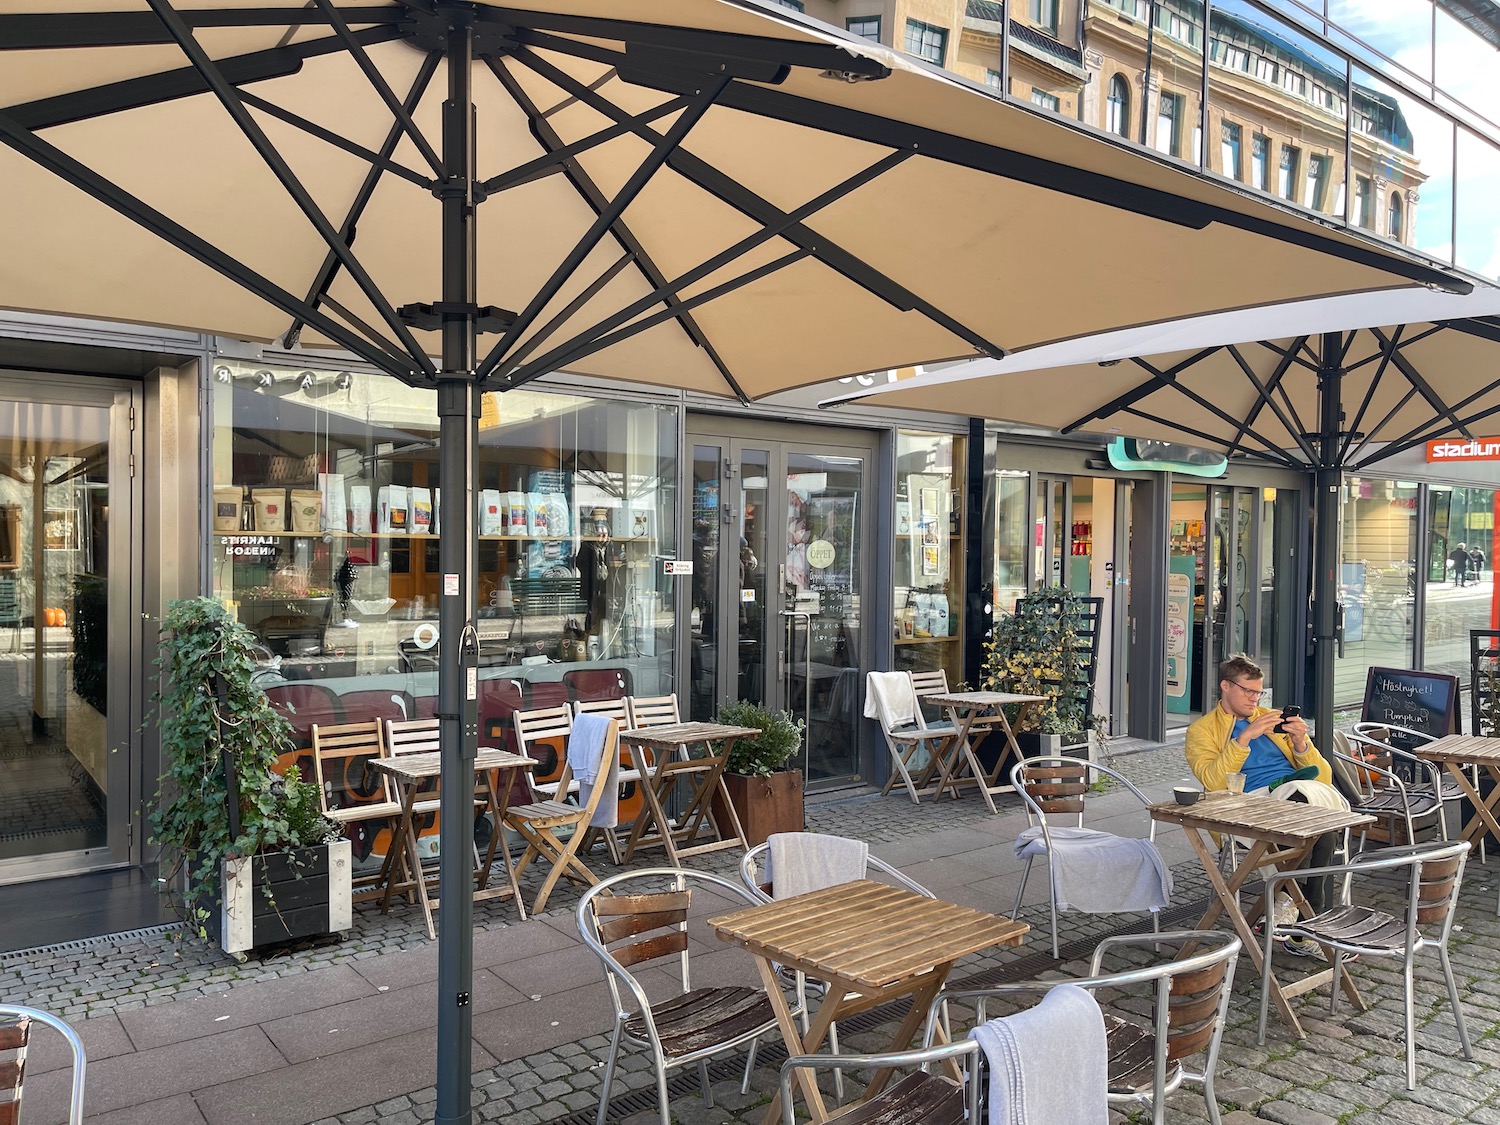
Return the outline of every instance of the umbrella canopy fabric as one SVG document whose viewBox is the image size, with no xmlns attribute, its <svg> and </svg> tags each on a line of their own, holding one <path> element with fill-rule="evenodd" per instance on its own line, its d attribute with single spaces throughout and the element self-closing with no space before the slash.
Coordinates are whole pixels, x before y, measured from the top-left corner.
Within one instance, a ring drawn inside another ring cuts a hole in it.
<svg viewBox="0 0 1500 1125">
<path fill-rule="evenodd" d="M 746 397 L 899 365 L 987 356 L 1096 331 L 1275 301 L 1420 283 L 1463 290 L 1468 284 L 1398 248 L 1318 223 L 1025 109 L 877 45 L 732 0 L 539 0 L 522 11 L 487 3 L 464 6 L 475 21 L 476 200 L 482 374 L 503 389 L 554 369 Z M 432 379 L 441 315 L 440 52 L 449 6 L 429 0 L 262 0 L 251 9 L 213 0 L 173 8 L 164 0 L 12 0 L 0 18 L 0 171 L 11 213 L 29 217 L 0 231 L 0 306 L 344 348 L 412 381 Z M 196 51 L 225 87 L 187 66 Z"/>
</svg>

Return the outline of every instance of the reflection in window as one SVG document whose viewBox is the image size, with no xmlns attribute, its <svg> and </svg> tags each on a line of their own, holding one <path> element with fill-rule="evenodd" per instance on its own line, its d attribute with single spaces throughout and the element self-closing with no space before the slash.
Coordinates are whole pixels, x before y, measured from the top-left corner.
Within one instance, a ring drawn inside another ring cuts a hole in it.
<svg viewBox="0 0 1500 1125">
<path fill-rule="evenodd" d="M 1397 241 L 1402 241 L 1404 237 L 1403 222 L 1403 206 L 1401 194 L 1394 190 L 1391 194 L 1387 214 L 1387 233 L 1390 238 Z"/>
<path fill-rule="evenodd" d="M 845 21 L 846 30 L 852 34 L 878 42 L 880 38 L 880 29 L 881 23 L 880 16 L 871 16 L 851 17 Z"/>
<path fill-rule="evenodd" d="M 1351 131 L 1351 156 L 1354 171 L 1371 179 L 1368 229 L 1375 229 L 1385 208 L 1385 232 L 1394 239 L 1409 242 L 1440 260 L 1451 259 L 1454 194 L 1453 124 L 1422 101 L 1369 72 L 1356 68 L 1351 75 L 1351 114 L 1370 118 L 1374 131 L 1366 133 L 1361 126 Z M 1392 195 L 1399 196 L 1400 214 L 1393 234 L 1389 204 Z M 1474 185 L 1486 199 L 1493 199 L 1500 183 Z M 1492 234 L 1485 237 L 1483 253 L 1487 258 L 1494 243 Z M 1416 211 L 1418 196 L 1422 202 L 1420 223 Z M 1465 180 L 1465 192 L 1472 181 Z"/>
<path fill-rule="evenodd" d="M 1155 147 L 1160 152 L 1173 156 L 1181 156 L 1181 140 L 1180 133 L 1183 104 L 1183 96 L 1164 92 L 1160 96 L 1156 128 Z"/>
<path fill-rule="evenodd" d="M 986 68 L 984 83 L 986 87 L 998 90 L 1002 88 L 1002 76 L 1001 72 L 990 68 Z"/>
<path fill-rule="evenodd" d="M 1448 10 L 1445 5 L 1439 5 L 1436 12 L 1435 80 L 1439 88 L 1495 123 L 1500 123 L 1500 83 L 1495 82 L 1496 50 L 1494 44 L 1483 38 Z"/>
<path fill-rule="evenodd" d="M 1461 128 L 1458 133 L 1458 150 L 1454 181 L 1457 185 L 1456 261 L 1462 267 L 1491 276 L 1500 271 L 1500 262 L 1496 261 L 1495 211 L 1494 202 L 1500 189 L 1500 150 L 1479 136 Z M 1428 209 L 1424 204 L 1422 221 L 1414 224 L 1419 231 L 1424 226 Z"/>
<path fill-rule="evenodd" d="M 905 51 L 940 66 L 944 64 L 946 53 L 947 29 L 915 20 L 908 19 L 906 23 L 905 40 Z"/>
<path fill-rule="evenodd" d="M 1251 185 L 1264 192 L 1269 192 L 1269 142 L 1267 137 L 1256 133 L 1252 138 L 1251 165 Z"/>
<path fill-rule="evenodd" d="M 1331 157 L 1324 155 L 1311 155 L 1308 160 L 1305 198 L 1305 203 L 1310 209 L 1321 211 L 1325 209 Z"/>
<path fill-rule="evenodd" d="M 1277 194 L 1290 201 L 1295 201 L 1299 159 L 1301 154 L 1296 147 L 1289 145 L 1282 145 L 1278 179 Z"/>
<path fill-rule="evenodd" d="M 1128 138 L 1130 134 L 1129 117 L 1130 92 L 1128 82 L 1122 74 L 1116 74 L 1110 82 L 1107 100 L 1107 118 L 1106 127 L 1109 132 Z"/>
<path fill-rule="evenodd" d="M 1403 0 L 1399 3 L 1372 4 L 1365 0 L 1327 0 L 1327 14 L 1330 22 L 1418 76 L 1425 78 L 1431 75 L 1433 12 L 1431 3 L 1426 0 Z"/>
<path fill-rule="evenodd" d="M 1243 179 L 1241 161 L 1241 126 L 1226 121 L 1222 124 L 1221 145 L 1221 170 L 1225 176 L 1238 180 Z"/>
<path fill-rule="evenodd" d="M 1353 205 L 1350 217 L 1351 221 L 1365 229 L 1373 229 L 1373 195 L 1371 181 L 1366 177 L 1356 175 Z"/>
</svg>

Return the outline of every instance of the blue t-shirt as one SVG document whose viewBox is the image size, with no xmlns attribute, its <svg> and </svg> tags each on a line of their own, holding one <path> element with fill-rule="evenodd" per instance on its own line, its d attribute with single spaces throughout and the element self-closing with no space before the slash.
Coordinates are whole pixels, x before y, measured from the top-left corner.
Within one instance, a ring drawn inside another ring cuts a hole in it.
<svg viewBox="0 0 1500 1125">
<path fill-rule="evenodd" d="M 1261 735 L 1251 741 L 1248 755 L 1241 769 L 1246 775 L 1245 790 L 1248 792 L 1268 786 L 1273 782 L 1290 774 L 1295 768 L 1289 761 L 1285 753 L 1269 735 Z M 1248 720 L 1237 719 L 1232 729 L 1230 737 L 1235 739 L 1248 725 Z"/>
</svg>

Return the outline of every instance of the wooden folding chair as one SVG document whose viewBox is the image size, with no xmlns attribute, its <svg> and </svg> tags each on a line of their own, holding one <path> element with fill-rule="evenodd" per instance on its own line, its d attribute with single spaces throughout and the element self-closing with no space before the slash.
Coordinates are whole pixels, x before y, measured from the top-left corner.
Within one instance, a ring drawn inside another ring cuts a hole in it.
<svg viewBox="0 0 1500 1125">
<path fill-rule="evenodd" d="M 593 886 L 598 880 L 578 856 L 588 828 L 606 786 L 602 783 L 592 786 L 588 801 L 572 806 L 561 800 L 572 783 L 572 772 L 564 754 L 554 797 L 508 808 L 503 821 L 526 841 L 527 846 L 514 869 L 518 879 L 532 861 L 539 857 L 549 861 L 551 868 L 532 906 L 533 913 L 541 911 L 560 877 L 565 876 Z M 606 778 L 618 753 L 619 723 L 611 719 L 597 770 L 599 779 Z M 565 843 L 557 834 L 565 828 L 573 830 Z M 523 712 L 516 715 L 520 737 L 520 720 Z"/>
<path fill-rule="evenodd" d="M 387 756 L 381 720 L 335 725 L 311 725 L 314 766 L 323 813 L 338 824 L 366 833 L 369 847 L 360 849 L 360 854 L 367 855 L 373 850 L 374 834 L 384 825 L 393 841 L 403 805 L 394 798 L 388 777 L 366 768 L 367 761 Z M 379 874 L 360 876 L 362 887 L 354 896 L 357 901 L 381 897 L 393 863 L 406 863 L 389 848 Z"/>
<path fill-rule="evenodd" d="M 874 705 L 879 724 L 892 760 L 892 771 L 881 792 L 886 796 L 898 782 L 904 784 L 913 802 L 920 803 L 919 791 L 930 786 L 935 769 L 940 763 L 939 753 L 942 743 L 957 733 L 951 724 L 928 727 L 921 709 L 921 696 L 918 692 L 913 674 L 908 673 L 908 690 L 912 691 L 914 719 L 912 724 L 898 723 L 886 708 L 884 697 L 868 685 L 868 678 L 877 674 L 872 672 L 867 675 L 867 692 Z M 915 757 L 925 751 L 928 760 L 918 766 L 922 771 L 918 779 L 913 779 L 911 771 Z M 932 673 L 921 673 L 926 693 L 931 694 L 939 690 L 938 684 L 931 680 Z M 946 686 L 946 673 L 938 672 L 941 684 Z"/>
<path fill-rule="evenodd" d="M 639 729 L 665 725 L 674 725 L 681 722 L 677 698 L 673 692 L 667 695 L 652 697 L 631 696 L 629 700 L 630 718 L 631 727 Z"/>
<path fill-rule="evenodd" d="M 635 755 L 639 753 L 650 766 L 649 752 L 639 747 L 621 747 L 620 752 L 619 784 L 620 804 L 619 814 L 620 824 L 614 829 L 590 829 L 582 850 L 588 850 L 596 833 L 603 836 L 612 861 L 617 865 L 623 862 L 623 845 L 617 834 L 621 826 L 628 828 L 645 804 L 639 793 L 639 787 L 647 776 L 636 764 Z M 580 699 L 574 703 L 574 716 L 587 713 L 599 715 L 616 721 L 621 729 L 627 729 L 631 724 L 629 701 L 625 696 L 599 699 Z"/>
</svg>

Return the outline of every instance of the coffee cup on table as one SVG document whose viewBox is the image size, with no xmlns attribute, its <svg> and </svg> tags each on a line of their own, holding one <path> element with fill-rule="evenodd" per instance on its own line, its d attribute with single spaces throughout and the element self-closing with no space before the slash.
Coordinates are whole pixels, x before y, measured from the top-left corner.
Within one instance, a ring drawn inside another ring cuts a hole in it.
<svg viewBox="0 0 1500 1125">
<path fill-rule="evenodd" d="M 1175 800 L 1181 805 L 1190 805 L 1201 799 L 1204 794 L 1202 790 L 1190 785 L 1179 785 L 1174 787 L 1173 792 Z"/>
</svg>

